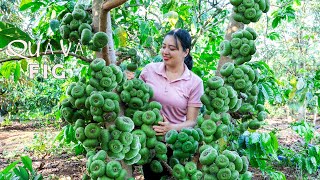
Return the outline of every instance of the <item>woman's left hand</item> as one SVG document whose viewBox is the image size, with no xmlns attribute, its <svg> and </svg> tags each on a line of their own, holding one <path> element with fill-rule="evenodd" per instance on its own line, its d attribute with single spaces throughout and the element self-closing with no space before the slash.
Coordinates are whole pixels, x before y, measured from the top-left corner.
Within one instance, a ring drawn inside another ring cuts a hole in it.
<svg viewBox="0 0 320 180">
<path fill-rule="evenodd" d="M 159 125 L 157 126 L 158 125 L 153 126 L 153 128 L 156 132 L 156 135 L 165 135 L 166 133 L 167 132 L 173 128 L 172 125 L 165 116 L 163 116 L 164 122 L 158 122 Z"/>
</svg>

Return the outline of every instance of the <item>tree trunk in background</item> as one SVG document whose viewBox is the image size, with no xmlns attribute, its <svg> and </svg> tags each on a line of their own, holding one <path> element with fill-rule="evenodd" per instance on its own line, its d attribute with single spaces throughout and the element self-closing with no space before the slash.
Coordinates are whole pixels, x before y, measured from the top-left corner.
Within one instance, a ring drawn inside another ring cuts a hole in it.
<svg viewBox="0 0 320 180">
<path fill-rule="evenodd" d="M 107 14 L 107 27 L 106 32 L 108 36 L 108 45 L 109 53 L 108 53 L 111 64 L 116 64 L 116 58 L 114 46 L 113 35 L 111 20 L 111 16 L 109 11 Z"/>
<path fill-rule="evenodd" d="M 93 26 L 94 32 L 98 32 L 99 30 L 99 23 L 100 17 L 99 19 L 102 3 L 105 1 L 101 0 L 93 0 L 92 5 L 92 10 L 93 22 Z"/>
<path fill-rule="evenodd" d="M 237 30 L 245 28 L 243 23 L 236 22 L 232 17 L 232 16 L 234 12 L 233 11 L 229 18 L 229 23 L 226 31 L 225 40 L 231 40 L 231 35 L 232 33 L 237 31 Z M 220 73 L 220 69 L 222 66 L 223 64 L 233 61 L 228 57 L 224 56 L 220 56 L 220 60 L 219 60 L 217 69 L 216 74 L 217 76 L 221 76 Z"/>
</svg>

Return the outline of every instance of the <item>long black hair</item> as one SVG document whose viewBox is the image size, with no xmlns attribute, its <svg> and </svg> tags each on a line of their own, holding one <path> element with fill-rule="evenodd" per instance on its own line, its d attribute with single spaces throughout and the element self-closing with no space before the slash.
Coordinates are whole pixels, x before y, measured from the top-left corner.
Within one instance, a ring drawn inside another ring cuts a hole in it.
<svg viewBox="0 0 320 180">
<path fill-rule="evenodd" d="M 189 49 L 189 52 L 187 56 L 185 57 L 184 62 L 190 71 L 192 69 L 193 65 L 193 59 L 190 54 L 191 48 L 191 37 L 188 31 L 187 31 L 183 29 L 174 29 L 167 33 L 166 36 L 168 35 L 172 35 L 175 39 L 176 42 L 175 43 L 177 48 L 178 48 L 178 44 L 177 41 L 179 40 L 180 43 L 183 49 L 183 51 L 186 51 L 186 49 Z"/>
</svg>

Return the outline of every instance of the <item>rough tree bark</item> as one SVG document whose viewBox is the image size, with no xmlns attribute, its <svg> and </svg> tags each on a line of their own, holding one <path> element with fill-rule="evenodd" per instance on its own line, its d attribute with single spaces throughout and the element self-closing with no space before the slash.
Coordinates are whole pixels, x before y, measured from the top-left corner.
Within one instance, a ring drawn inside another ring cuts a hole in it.
<svg viewBox="0 0 320 180">
<path fill-rule="evenodd" d="M 116 64 L 116 55 L 114 47 L 113 33 L 112 28 L 111 21 L 111 17 L 110 13 L 111 12 L 107 13 L 107 28 L 106 32 L 108 36 L 108 46 L 109 52 L 108 52 L 111 65 L 112 64 Z"/>
<path fill-rule="evenodd" d="M 128 0 L 105 0 L 107 1 L 99 0 L 94 0 L 93 3 L 93 16 L 94 20 L 93 21 L 94 25 L 94 29 L 97 31 L 106 32 L 108 36 L 108 41 L 109 39 L 108 45 L 102 49 L 102 52 L 97 52 L 96 56 L 104 59 L 105 60 L 107 65 L 111 64 L 116 62 L 113 39 L 112 35 L 111 22 L 110 10 L 119 6 L 126 2 Z"/>
<path fill-rule="evenodd" d="M 231 40 L 231 35 L 232 33 L 238 31 L 236 30 L 242 29 L 244 28 L 244 24 L 242 23 L 236 22 L 232 17 L 232 16 L 234 12 L 232 12 L 231 16 L 230 14 L 229 23 L 226 31 L 225 40 Z M 220 73 L 220 69 L 222 66 L 224 64 L 228 62 L 229 62 L 233 61 L 228 57 L 224 56 L 220 56 L 220 60 L 219 60 L 217 69 L 216 74 L 217 76 L 221 76 Z"/>
</svg>

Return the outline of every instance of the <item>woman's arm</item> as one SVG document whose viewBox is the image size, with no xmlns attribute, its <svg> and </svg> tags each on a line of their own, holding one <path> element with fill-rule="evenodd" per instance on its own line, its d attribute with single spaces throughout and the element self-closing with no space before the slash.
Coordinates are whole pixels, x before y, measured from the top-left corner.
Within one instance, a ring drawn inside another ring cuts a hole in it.
<svg viewBox="0 0 320 180">
<path fill-rule="evenodd" d="M 197 118 L 200 108 L 198 107 L 188 107 L 187 112 L 186 121 L 178 124 L 174 124 L 170 123 L 164 116 L 164 122 L 158 122 L 159 126 L 153 126 L 154 130 L 157 132 L 156 135 L 165 135 L 166 132 L 172 129 L 179 131 L 184 128 L 187 127 L 193 127 L 195 126 L 197 122 Z"/>
</svg>

